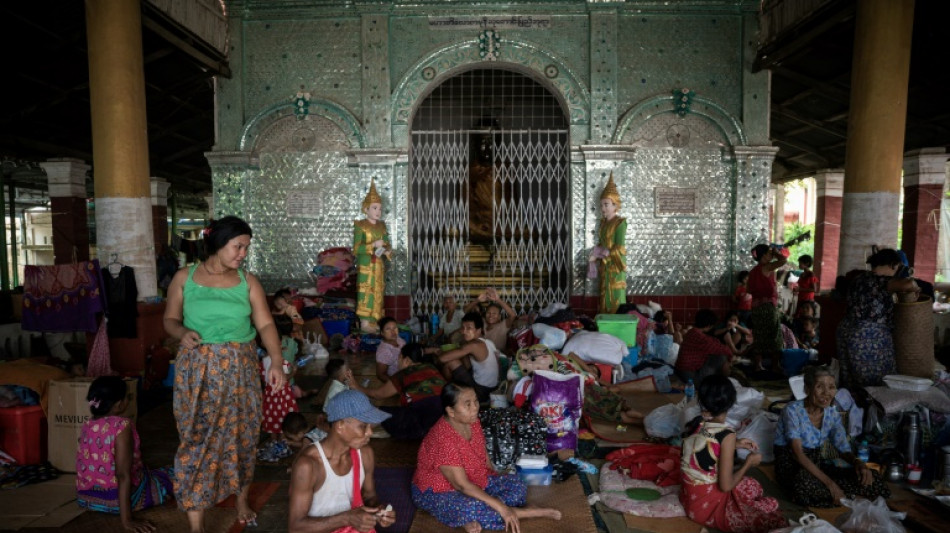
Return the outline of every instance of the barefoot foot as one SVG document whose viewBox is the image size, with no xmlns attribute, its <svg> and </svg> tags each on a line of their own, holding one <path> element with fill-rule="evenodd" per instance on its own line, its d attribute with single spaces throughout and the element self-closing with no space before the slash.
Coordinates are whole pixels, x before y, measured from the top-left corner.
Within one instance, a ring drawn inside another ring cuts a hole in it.
<svg viewBox="0 0 950 533">
<path fill-rule="evenodd" d="M 463 525 L 464 530 L 468 533 L 481 533 L 482 529 L 481 525 L 476 521 L 472 521 Z"/>
</svg>

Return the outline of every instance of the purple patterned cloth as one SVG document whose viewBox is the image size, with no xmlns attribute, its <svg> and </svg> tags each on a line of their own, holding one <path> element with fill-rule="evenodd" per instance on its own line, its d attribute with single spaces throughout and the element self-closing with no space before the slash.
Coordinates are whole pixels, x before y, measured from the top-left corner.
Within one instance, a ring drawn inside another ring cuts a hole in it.
<svg viewBox="0 0 950 533">
<path fill-rule="evenodd" d="M 104 311 L 101 287 L 102 283 L 98 259 L 79 263 L 45 266 L 32 266 L 28 265 L 24 267 L 24 291 L 22 329 L 30 331 L 53 332 L 97 331 L 96 314 Z"/>
</svg>

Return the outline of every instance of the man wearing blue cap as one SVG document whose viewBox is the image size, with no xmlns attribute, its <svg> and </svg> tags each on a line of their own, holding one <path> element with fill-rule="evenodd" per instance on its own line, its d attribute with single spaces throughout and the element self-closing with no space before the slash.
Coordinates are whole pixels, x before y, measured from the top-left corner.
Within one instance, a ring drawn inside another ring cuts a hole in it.
<svg viewBox="0 0 950 533">
<path fill-rule="evenodd" d="M 330 429 L 325 439 L 304 448 L 293 464 L 290 483 L 289 532 L 368 532 L 376 526 L 387 527 L 395 522 L 395 515 L 390 506 L 381 507 L 377 498 L 373 476 L 375 462 L 372 448 L 368 446 L 374 425 L 386 420 L 390 415 L 374 407 L 363 393 L 355 390 L 346 390 L 333 397 L 325 408 Z"/>
</svg>

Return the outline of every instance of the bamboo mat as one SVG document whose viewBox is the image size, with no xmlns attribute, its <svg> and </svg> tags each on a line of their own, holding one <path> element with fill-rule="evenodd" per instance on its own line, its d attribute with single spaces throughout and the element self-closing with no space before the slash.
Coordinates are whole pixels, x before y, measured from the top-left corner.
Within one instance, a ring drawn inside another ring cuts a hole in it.
<svg viewBox="0 0 950 533">
<path fill-rule="evenodd" d="M 527 500 L 529 505 L 540 507 L 552 507 L 561 511 L 563 517 L 558 521 L 547 519 L 527 519 L 521 522 L 521 533 L 598 533 L 581 483 L 575 475 L 566 481 L 548 486 L 529 486 Z M 430 533 L 436 531 L 445 531 L 450 529 L 439 522 L 426 511 L 417 510 L 409 533 Z"/>
<path fill-rule="evenodd" d="M 588 424 L 592 432 L 599 438 L 605 441 L 615 443 L 629 443 L 643 441 L 648 438 L 643 425 L 624 425 L 591 418 L 587 418 Z M 670 403 L 678 403 L 682 398 L 682 394 L 675 394 L 652 392 L 643 392 L 637 391 L 629 392 L 620 392 L 628 407 L 638 410 L 645 416 L 658 407 Z"/>
</svg>

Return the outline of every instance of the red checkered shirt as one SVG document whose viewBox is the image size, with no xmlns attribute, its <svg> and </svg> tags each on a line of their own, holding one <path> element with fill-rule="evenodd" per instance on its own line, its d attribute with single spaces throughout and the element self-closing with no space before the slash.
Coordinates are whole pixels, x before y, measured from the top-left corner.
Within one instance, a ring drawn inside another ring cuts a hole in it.
<svg viewBox="0 0 950 533">
<path fill-rule="evenodd" d="M 695 371 L 700 369 L 709 355 L 723 355 L 731 360 L 732 356 L 731 349 L 715 338 L 694 327 L 685 333 L 676 363 L 675 368 L 681 371 Z"/>
</svg>

